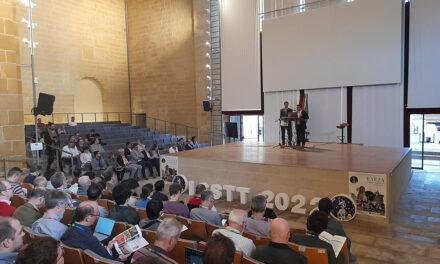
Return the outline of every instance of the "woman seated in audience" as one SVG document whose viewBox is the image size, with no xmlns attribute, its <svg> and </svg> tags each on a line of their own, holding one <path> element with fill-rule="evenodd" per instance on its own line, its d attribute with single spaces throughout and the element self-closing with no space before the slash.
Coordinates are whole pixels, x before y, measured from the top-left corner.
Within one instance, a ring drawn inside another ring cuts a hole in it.
<svg viewBox="0 0 440 264">
<path fill-rule="evenodd" d="M 203 184 L 198 184 L 195 189 L 195 195 L 190 198 L 187 203 L 187 205 L 190 211 L 194 208 L 198 208 L 201 204 L 202 202 L 201 197 L 201 193 L 206 190 L 206 186 Z"/>
<path fill-rule="evenodd" d="M 125 222 L 134 225 L 138 224 L 140 219 L 135 209 L 128 206 L 127 203 L 131 195 L 130 189 L 124 184 L 120 184 L 115 186 L 113 190 L 112 195 L 116 204 L 116 206 L 111 209 L 109 213 L 108 217 L 116 221 Z"/>
<path fill-rule="evenodd" d="M 149 183 L 148 183 L 144 185 L 143 184 L 142 191 L 140 197 L 141 199 L 138 200 L 135 205 L 136 205 L 136 207 L 144 209 L 150 201 L 151 199 L 150 195 L 152 194 L 153 190 L 153 185 Z"/>
<path fill-rule="evenodd" d="M 97 138 L 94 138 L 94 142 L 93 143 L 90 147 L 90 152 L 93 153 L 96 151 L 99 151 L 101 154 L 105 152 L 105 151 L 102 145 L 101 146 L 101 141 L 99 137 L 95 137 Z"/>
<path fill-rule="evenodd" d="M 153 231 L 156 231 L 160 223 L 159 219 L 161 212 L 163 209 L 163 204 L 161 201 L 157 200 L 152 200 L 147 204 L 146 208 L 146 212 L 148 217 L 149 218 L 143 219 L 140 221 L 139 225 L 141 228 Z"/>
<path fill-rule="evenodd" d="M 16 264 L 64 264 L 64 258 L 63 251 L 60 245 L 60 242 L 50 237 L 41 237 L 34 239 L 21 250 L 16 259 Z"/>
</svg>

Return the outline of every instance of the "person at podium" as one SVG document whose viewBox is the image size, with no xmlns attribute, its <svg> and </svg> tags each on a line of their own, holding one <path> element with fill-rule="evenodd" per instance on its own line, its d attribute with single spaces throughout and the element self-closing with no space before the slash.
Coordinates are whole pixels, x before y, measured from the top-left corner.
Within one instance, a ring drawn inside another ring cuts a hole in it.
<svg viewBox="0 0 440 264">
<path fill-rule="evenodd" d="M 288 145 L 291 146 L 292 144 L 292 122 L 289 120 L 285 120 L 283 119 L 292 116 L 293 112 L 293 111 L 289 106 L 289 102 L 285 101 L 284 103 L 284 107 L 280 111 L 280 124 L 282 137 L 281 135 L 282 143 L 282 145 L 285 145 L 285 135 L 287 130 L 288 138 Z"/>
<path fill-rule="evenodd" d="M 296 146 L 302 148 L 302 150 L 305 146 L 306 138 L 306 130 L 307 126 L 306 125 L 307 121 L 309 118 L 308 114 L 306 111 L 302 110 L 301 104 L 298 104 L 297 107 L 296 111 L 297 110 L 296 114 L 297 118 L 295 122 L 296 135 L 297 137 Z"/>
</svg>

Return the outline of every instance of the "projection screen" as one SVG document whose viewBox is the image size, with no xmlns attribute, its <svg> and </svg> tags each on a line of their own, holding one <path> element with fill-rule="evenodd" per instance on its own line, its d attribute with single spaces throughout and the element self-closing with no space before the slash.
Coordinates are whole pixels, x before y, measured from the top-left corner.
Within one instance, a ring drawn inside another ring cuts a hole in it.
<svg viewBox="0 0 440 264">
<path fill-rule="evenodd" d="M 275 91 L 351 86 L 401 83 L 402 16 L 402 0 L 356 0 L 351 2 L 337 3 L 300 13 L 269 19 L 263 21 L 262 45 L 263 59 L 263 88 L 264 92 Z"/>
</svg>

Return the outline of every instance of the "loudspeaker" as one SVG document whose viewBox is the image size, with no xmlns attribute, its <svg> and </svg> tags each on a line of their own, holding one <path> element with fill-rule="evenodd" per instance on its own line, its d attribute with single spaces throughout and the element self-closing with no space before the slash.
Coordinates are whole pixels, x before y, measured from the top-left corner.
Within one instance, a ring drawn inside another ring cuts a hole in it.
<svg viewBox="0 0 440 264">
<path fill-rule="evenodd" d="M 203 108 L 205 112 L 208 112 L 212 110 L 210 101 L 206 100 L 204 100 L 203 103 Z"/>
<path fill-rule="evenodd" d="M 53 111 L 53 105 L 55 100 L 55 96 L 53 95 L 43 93 L 39 93 L 37 108 L 35 110 L 35 114 L 38 115 L 51 115 Z"/>
<path fill-rule="evenodd" d="M 237 123 L 233 122 L 225 122 L 226 130 L 226 137 L 235 138 L 239 139 L 238 138 L 238 134 Z"/>
</svg>

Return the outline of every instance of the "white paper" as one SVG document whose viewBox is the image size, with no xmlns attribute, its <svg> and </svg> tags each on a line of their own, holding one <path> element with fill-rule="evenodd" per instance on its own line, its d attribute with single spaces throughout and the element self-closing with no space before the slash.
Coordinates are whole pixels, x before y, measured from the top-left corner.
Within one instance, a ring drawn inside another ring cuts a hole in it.
<svg viewBox="0 0 440 264">
<path fill-rule="evenodd" d="M 31 151 L 36 151 L 43 150 L 43 144 L 41 143 L 31 143 L 30 145 Z"/>
<path fill-rule="evenodd" d="M 329 233 L 325 231 L 324 231 L 319 235 L 319 239 L 328 243 L 331 244 L 334 251 L 336 257 L 338 256 L 346 240 L 346 237 L 338 236 L 336 235 L 334 236 Z"/>
</svg>

